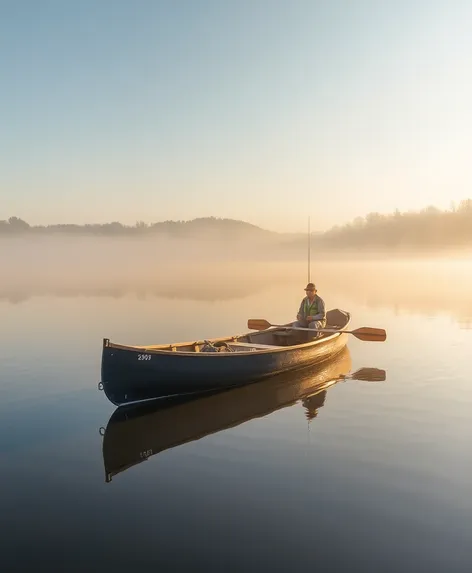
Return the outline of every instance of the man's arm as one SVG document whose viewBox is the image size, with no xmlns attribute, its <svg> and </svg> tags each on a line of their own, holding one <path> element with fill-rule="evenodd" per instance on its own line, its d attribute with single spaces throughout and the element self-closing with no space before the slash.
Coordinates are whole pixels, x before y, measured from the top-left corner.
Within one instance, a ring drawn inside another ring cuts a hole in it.
<svg viewBox="0 0 472 573">
<path fill-rule="evenodd" d="M 326 316 L 325 308 L 325 304 L 322 298 L 320 297 L 318 301 L 318 310 L 319 310 L 318 314 L 315 315 L 311 318 L 316 321 L 320 320 L 324 320 Z"/>
<path fill-rule="evenodd" d="M 304 300 L 306 299 L 302 299 L 297 316 L 297 319 L 302 318 L 304 314 L 303 312 L 304 308 Z"/>
</svg>

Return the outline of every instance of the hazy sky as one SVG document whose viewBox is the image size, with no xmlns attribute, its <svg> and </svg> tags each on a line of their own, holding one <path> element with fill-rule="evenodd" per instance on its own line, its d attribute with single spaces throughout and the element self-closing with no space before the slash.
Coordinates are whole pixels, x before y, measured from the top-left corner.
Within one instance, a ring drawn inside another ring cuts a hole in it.
<svg viewBox="0 0 472 573">
<path fill-rule="evenodd" d="M 184 219 L 210 215 L 239 218 L 276 230 L 305 230 L 307 215 L 311 215 L 312 229 L 323 229 L 369 212 L 417 209 L 432 204 L 442 207 L 472 195 L 470 157 L 472 146 L 472 1 L 465 1 L 209 0 L 0 0 L 0 220 L 16 214 L 32 223 L 89 222 Z"/>
</svg>

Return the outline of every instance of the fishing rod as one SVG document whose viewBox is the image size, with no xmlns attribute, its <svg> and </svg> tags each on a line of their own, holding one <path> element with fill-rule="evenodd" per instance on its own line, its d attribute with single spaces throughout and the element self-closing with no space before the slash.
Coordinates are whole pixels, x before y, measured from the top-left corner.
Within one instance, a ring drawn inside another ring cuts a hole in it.
<svg viewBox="0 0 472 573">
<path fill-rule="evenodd" d="M 308 281 L 306 282 L 310 283 L 311 281 L 311 238 L 310 221 L 310 217 L 308 217 Z"/>
</svg>

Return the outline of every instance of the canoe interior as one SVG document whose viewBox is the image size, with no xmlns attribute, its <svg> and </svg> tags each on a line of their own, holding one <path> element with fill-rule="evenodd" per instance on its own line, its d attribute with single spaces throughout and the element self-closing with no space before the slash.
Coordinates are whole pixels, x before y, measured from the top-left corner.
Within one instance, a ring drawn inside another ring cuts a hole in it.
<svg viewBox="0 0 472 573">
<path fill-rule="evenodd" d="M 306 331 L 281 329 L 275 327 L 264 331 L 257 331 L 239 336 L 233 336 L 208 340 L 220 352 L 249 352 L 266 351 L 305 344 L 313 341 L 314 333 Z M 132 349 L 136 349 L 148 351 L 191 353 L 205 352 L 208 348 L 207 341 L 199 341 L 156 345 L 134 346 L 111 345 Z M 326 312 L 327 322 L 326 328 L 340 330 L 345 329 L 350 320 L 350 314 L 337 308 Z M 323 333 L 315 340 L 320 341 L 333 335 L 333 333 Z"/>
</svg>

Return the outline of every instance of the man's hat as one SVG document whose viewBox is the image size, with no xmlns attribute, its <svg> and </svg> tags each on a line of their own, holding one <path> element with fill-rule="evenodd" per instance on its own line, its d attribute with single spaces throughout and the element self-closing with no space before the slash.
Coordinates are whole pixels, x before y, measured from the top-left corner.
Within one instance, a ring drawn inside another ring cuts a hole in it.
<svg viewBox="0 0 472 573">
<path fill-rule="evenodd" d="M 308 283 L 305 289 L 304 289 L 305 291 L 314 290 L 312 291 L 316 290 L 316 288 L 314 284 L 312 283 Z"/>
</svg>

